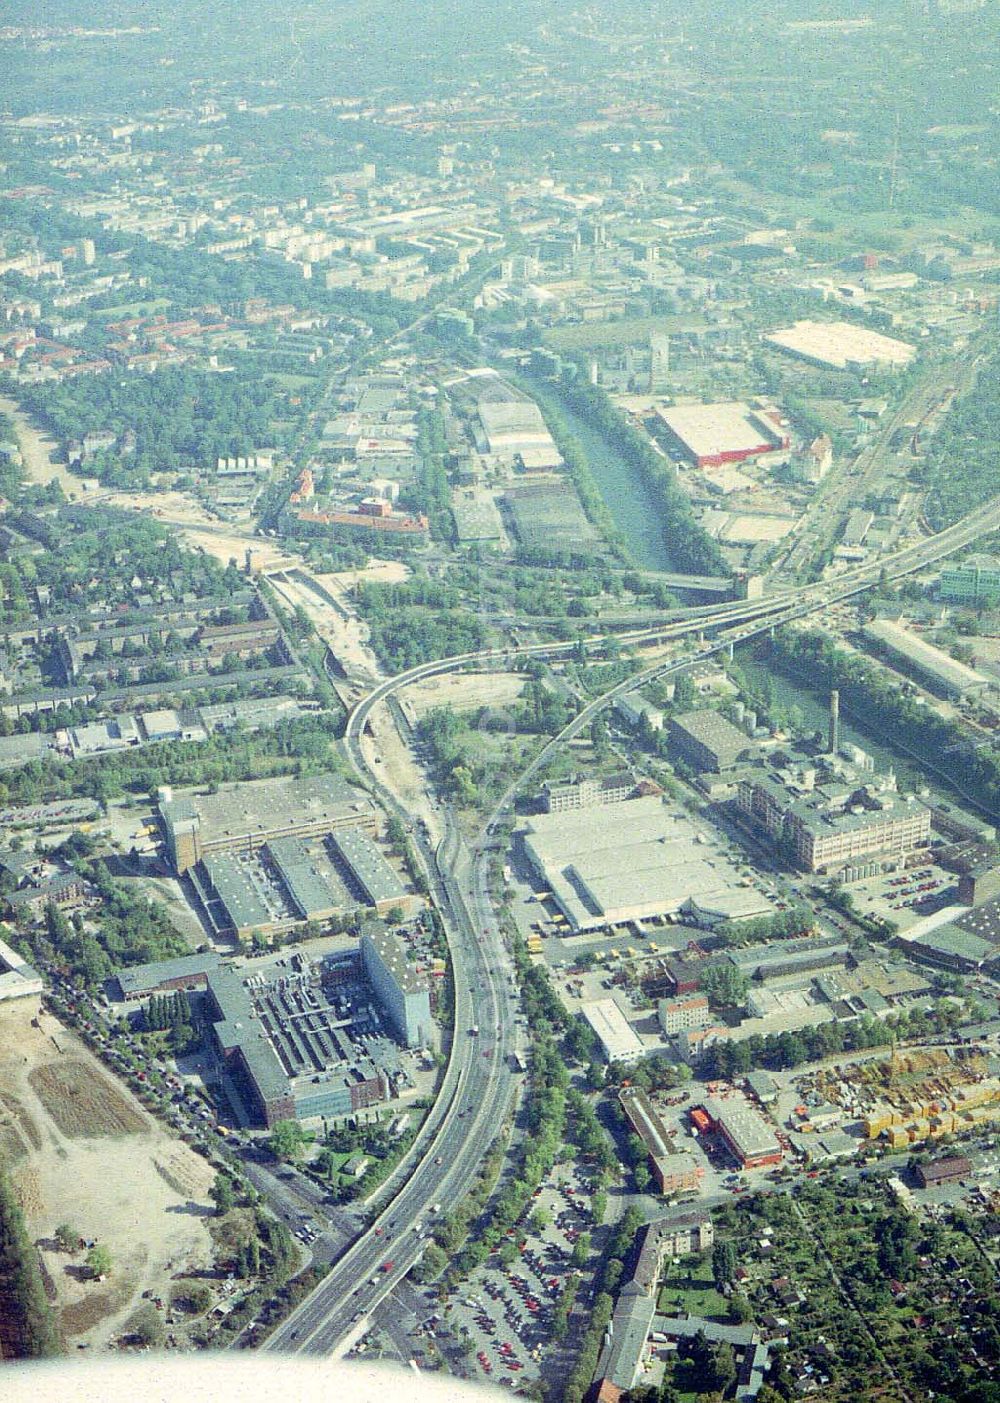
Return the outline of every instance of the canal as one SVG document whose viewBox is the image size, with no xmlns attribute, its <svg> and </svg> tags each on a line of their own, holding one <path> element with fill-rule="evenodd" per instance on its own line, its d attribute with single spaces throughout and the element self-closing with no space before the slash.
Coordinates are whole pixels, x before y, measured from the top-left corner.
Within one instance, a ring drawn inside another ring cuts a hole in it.
<svg viewBox="0 0 1000 1403">
<path fill-rule="evenodd" d="M 944 766 L 938 771 L 931 756 L 922 764 L 884 735 L 859 730 L 846 712 L 842 693 L 840 713 L 840 733 L 842 742 L 849 742 L 859 746 L 874 758 L 876 770 L 883 772 L 893 768 L 903 792 L 918 792 L 927 786 L 940 792 L 946 788 L 954 794 L 958 803 L 995 822 L 997 817 L 955 783 Z M 827 735 L 829 717 L 829 692 L 813 687 L 803 678 L 792 678 L 772 667 L 765 656 L 755 656 L 748 648 L 737 652 L 737 661 L 751 686 L 772 697 L 777 705 L 786 709 L 798 708 L 804 731 L 820 731 Z"/>
<path fill-rule="evenodd" d="M 618 530 L 626 542 L 635 563 L 640 569 L 670 573 L 681 573 L 671 558 L 662 522 L 662 508 L 656 495 L 650 489 L 637 468 L 625 461 L 614 446 L 610 443 L 559 396 L 533 383 L 530 392 L 545 406 L 550 406 L 562 419 L 571 435 L 580 443 L 594 481 Z"/>
</svg>

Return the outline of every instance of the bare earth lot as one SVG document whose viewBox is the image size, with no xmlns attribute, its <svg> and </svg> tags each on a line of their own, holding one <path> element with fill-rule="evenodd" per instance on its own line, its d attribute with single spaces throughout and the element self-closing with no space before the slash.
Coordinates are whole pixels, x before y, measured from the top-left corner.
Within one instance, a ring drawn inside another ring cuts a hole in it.
<svg viewBox="0 0 1000 1403">
<path fill-rule="evenodd" d="M 67 1342 L 102 1346 L 134 1311 L 144 1290 L 169 1297 L 169 1278 L 181 1269 L 210 1267 L 212 1253 L 207 1223 L 211 1208 L 207 1195 L 214 1173 L 200 1157 L 165 1132 L 71 1032 L 29 998 L 0 1004 L 0 1147 L 26 1215 L 31 1236 L 38 1244 Z M 62 1223 L 70 1224 L 85 1240 L 102 1242 L 110 1251 L 113 1271 L 104 1282 L 80 1280 L 81 1253 L 74 1257 L 56 1249 L 53 1232 Z"/>
<path fill-rule="evenodd" d="M 405 698 L 417 716 L 421 717 L 434 707 L 447 706 L 456 711 L 477 710 L 481 707 L 501 708 L 514 705 L 519 701 L 526 679 L 525 675 L 511 672 L 496 673 L 472 672 L 445 675 L 416 682 L 406 689 Z"/>
</svg>

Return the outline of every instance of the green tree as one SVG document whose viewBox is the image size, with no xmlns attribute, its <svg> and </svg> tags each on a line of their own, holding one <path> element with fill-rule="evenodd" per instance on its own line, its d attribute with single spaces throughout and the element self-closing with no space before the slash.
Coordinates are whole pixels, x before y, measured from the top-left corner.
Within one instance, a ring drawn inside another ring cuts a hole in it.
<svg viewBox="0 0 1000 1403">
<path fill-rule="evenodd" d="M 736 1248 L 732 1240 L 728 1238 L 722 1238 L 717 1241 L 713 1249 L 712 1261 L 713 1275 L 718 1288 L 733 1283 L 737 1262 Z"/>
<path fill-rule="evenodd" d="M 78 1248 L 80 1237 L 79 1233 L 69 1223 L 62 1223 L 56 1228 L 54 1236 L 60 1250 L 69 1253 L 74 1253 Z"/>
<path fill-rule="evenodd" d="M 275 1123 L 268 1140 L 268 1146 L 276 1158 L 288 1161 L 300 1160 L 307 1144 L 311 1143 L 312 1138 L 295 1120 L 282 1120 Z"/>
<path fill-rule="evenodd" d="M 218 1173 L 210 1189 L 209 1194 L 216 1206 L 217 1212 L 221 1216 L 232 1209 L 236 1201 L 233 1181 L 227 1174 Z"/>
<path fill-rule="evenodd" d="M 110 1275 L 112 1267 L 112 1259 L 109 1249 L 104 1244 L 96 1243 L 89 1249 L 85 1258 L 85 1264 L 90 1276 L 96 1279 Z"/>
</svg>

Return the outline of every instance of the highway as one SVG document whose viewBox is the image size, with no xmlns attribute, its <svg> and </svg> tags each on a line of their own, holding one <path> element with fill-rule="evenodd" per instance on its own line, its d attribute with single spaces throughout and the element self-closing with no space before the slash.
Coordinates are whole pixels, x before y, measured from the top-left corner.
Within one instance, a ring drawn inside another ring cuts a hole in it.
<svg viewBox="0 0 1000 1403">
<path fill-rule="evenodd" d="M 449 814 L 445 814 L 446 833 L 434 853 L 419 839 L 420 856 L 447 931 L 455 976 L 455 1013 L 453 1050 L 437 1100 L 412 1153 L 421 1156 L 395 1197 L 333 1267 L 329 1275 L 269 1339 L 263 1348 L 323 1355 L 333 1353 L 356 1324 L 368 1316 L 420 1258 L 434 1222 L 436 1202 L 447 1212 L 469 1190 L 486 1152 L 510 1112 L 516 1077 L 509 1057 L 516 1045 L 516 1003 L 511 959 L 482 888 L 475 886 L 471 857 Z M 396 801 L 384 789 L 382 797 L 392 811 L 397 811 Z M 468 1032 L 474 1024 L 481 1030 L 477 1037 Z M 360 756 L 359 732 L 354 740 Z"/>
<path fill-rule="evenodd" d="M 600 634 L 586 641 L 591 647 L 607 640 L 649 642 L 714 631 L 695 653 L 656 663 L 586 705 L 510 784 L 469 852 L 448 809 L 441 809 L 446 833 L 434 851 L 417 824 L 413 843 L 443 921 L 451 953 L 455 993 L 454 1033 L 451 1053 L 436 1103 L 395 1180 L 405 1180 L 392 1200 L 338 1260 L 326 1277 L 271 1336 L 263 1348 L 322 1355 L 336 1353 L 420 1258 L 439 1203 L 445 1212 L 466 1194 L 489 1147 L 510 1112 L 516 1078 L 509 1055 L 517 1048 L 516 996 L 511 955 L 492 912 L 487 883 L 488 845 L 512 808 L 515 795 L 541 769 L 555 750 L 585 727 L 619 695 L 650 679 L 683 669 L 753 635 L 827 607 L 870 588 L 880 577 L 895 578 L 925 567 L 1000 526 L 1000 500 L 996 498 L 937 535 L 829 580 L 756 600 L 711 606 L 622 634 Z M 579 645 L 572 640 L 479 651 L 423 664 L 380 683 L 355 706 L 348 719 L 344 744 L 355 770 L 387 807 L 410 827 L 412 819 L 369 762 L 361 740 L 374 709 L 416 680 L 476 666 L 510 664 L 516 657 L 559 657 Z M 474 1024 L 481 1030 L 478 1038 L 469 1034 Z"/>
</svg>

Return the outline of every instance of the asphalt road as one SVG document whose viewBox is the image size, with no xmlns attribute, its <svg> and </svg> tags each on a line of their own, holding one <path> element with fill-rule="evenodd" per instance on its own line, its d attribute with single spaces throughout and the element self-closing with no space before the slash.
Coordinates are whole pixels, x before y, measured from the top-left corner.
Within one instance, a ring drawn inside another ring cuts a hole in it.
<svg viewBox="0 0 1000 1403">
<path fill-rule="evenodd" d="M 780 622 L 809 614 L 869 588 L 883 571 L 890 577 L 909 573 L 966 545 L 1000 523 L 1000 497 L 974 511 L 944 532 L 830 581 L 762 600 L 707 608 L 678 621 L 636 631 L 635 640 L 680 635 L 723 624 L 731 629 L 695 654 L 655 665 L 586 706 L 509 787 L 485 828 L 474 858 L 467 850 L 448 811 L 444 812 L 446 835 L 433 855 L 418 834 L 416 846 L 448 935 L 455 985 L 455 1037 L 439 1097 L 407 1160 L 416 1164 L 394 1200 L 336 1263 L 327 1277 L 270 1338 L 264 1348 L 326 1355 L 337 1350 L 405 1276 L 422 1254 L 437 1203 L 445 1210 L 462 1198 L 510 1108 L 514 1077 L 509 1058 L 516 1045 L 512 961 L 487 897 L 485 846 L 513 804 L 514 793 L 544 764 L 553 750 L 577 733 L 622 691 L 714 653 Z M 369 765 L 360 741 L 374 707 L 413 681 L 475 664 L 573 648 L 570 644 L 528 644 L 504 650 L 488 650 L 425 664 L 379 684 L 350 715 L 344 744 L 356 769 L 379 794 L 389 811 L 408 821 L 409 816 Z M 475 1025 L 481 1030 L 477 1038 L 468 1031 Z"/>
<path fill-rule="evenodd" d="M 270 1338 L 264 1348 L 324 1355 L 335 1351 L 352 1329 L 395 1288 L 422 1254 L 435 1216 L 434 1205 L 440 1203 L 443 1211 L 458 1202 L 471 1185 L 482 1160 L 509 1111 L 516 1076 L 509 1065 L 515 1034 L 511 960 L 483 890 L 476 890 L 472 860 L 448 814 L 446 835 L 432 859 L 436 902 L 447 927 L 456 971 L 454 1049 L 430 1125 L 422 1156 L 392 1202 L 335 1265 L 325 1280 Z M 472 1025 L 480 1028 L 479 1036 L 470 1035 Z"/>
</svg>

